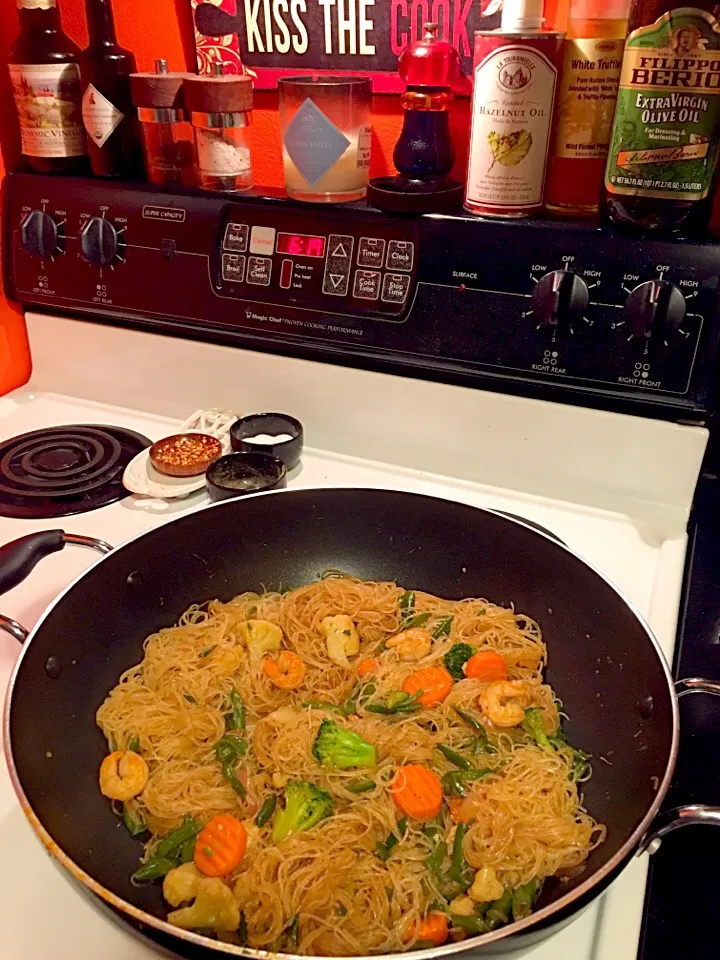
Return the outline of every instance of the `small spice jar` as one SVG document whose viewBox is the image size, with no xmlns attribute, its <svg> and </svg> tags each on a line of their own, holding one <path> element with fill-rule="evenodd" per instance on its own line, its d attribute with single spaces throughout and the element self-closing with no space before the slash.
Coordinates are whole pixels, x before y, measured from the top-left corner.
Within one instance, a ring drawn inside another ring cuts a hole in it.
<svg viewBox="0 0 720 960">
<path fill-rule="evenodd" d="M 214 64 L 215 73 L 211 76 L 189 75 L 184 83 L 186 105 L 190 113 L 194 130 L 199 180 L 199 187 L 209 190 L 238 192 L 252 188 L 252 172 L 248 133 L 252 117 L 253 95 L 252 78 L 242 75 L 222 75 L 223 64 Z"/>
<path fill-rule="evenodd" d="M 130 78 L 132 100 L 138 111 L 142 134 L 143 148 L 148 179 L 151 183 L 159 185 L 194 185 L 196 181 L 194 144 L 192 128 L 184 105 L 183 84 L 186 74 L 168 72 L 167 61 L 159 58 L 155 63 L 155 73 L 134 73 Z"/>
</svg>

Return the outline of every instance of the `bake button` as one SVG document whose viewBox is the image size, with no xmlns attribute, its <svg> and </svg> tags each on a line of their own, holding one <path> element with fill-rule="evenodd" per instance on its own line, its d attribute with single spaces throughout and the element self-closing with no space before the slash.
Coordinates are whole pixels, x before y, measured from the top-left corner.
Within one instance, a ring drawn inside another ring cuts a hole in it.
<svg viewBox="0 0 720 960">
<path fill-rule="evenodd" d="M 254 285 L 269 286 L 271 281 L 272 265 L 272 260 L 269 258 L 251 256 L 248 260 L 247 282 Z"/>
<path fill-rule="evenodd" d="M 250 238 L 250 252 L 254 254 L 272 254 L 274 251 L 276 230 L 275 228 L 256 225 L 252 227 Z"/>
<path fill-rule="evenodd" d="M 414 257 L 414 243 L 407 241 L 403 241 L 394 240 L 388 242 L 388 247 L 386 264 L 386 268 L 390 270 L 398 270 L 410 272 L 412 270 Z"/>
<path fill-rule="evenodd" d="M 241 255 L 227 254 L 223 254 L 222 259 L 222 276 L 223 280 L 240 283 L 244 280 L 246 261 L 246 257 Z"/>
<path fill-rule="evenodd" d="M 233 223 L 228 223 L 225 230 L 223 245 L 224 250 L 241 253 L 247 252 L 247 245 L 249 228 L 247 224 Z"/>
<path fill-rule="evenodd" d="M 384 239 L 376 238 L 360 238 L 359 245 L 357 263 L 359 267 L 382 268 L 383 264 L 386 242 Z"/>
<path fill-rule="evenodd" d="M 353 290 L 353 297 L 357 299 L 372 300 L 377 300 L 380 294 L 381 280 L 381 273 L 373 271 L 358 270 L 355 275 Z"/>
<path fill-rule="evenodd" d="M 383 302 L 400 304 L 405 302 L 408 292 L 410 280 L 409 276 L 393 274 L 387 273 L 383 279 L 381 298 Z"/>
</svg>

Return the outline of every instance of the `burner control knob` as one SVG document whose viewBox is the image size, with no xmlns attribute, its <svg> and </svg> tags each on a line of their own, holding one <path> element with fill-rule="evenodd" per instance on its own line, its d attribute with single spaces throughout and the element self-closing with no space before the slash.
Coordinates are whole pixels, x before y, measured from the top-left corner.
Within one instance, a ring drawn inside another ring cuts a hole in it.
<svg viewBox="0 0 720 960">
<path fill-rule="evenodd" d="M 536 284 L 532 294 L 532 302 L 533 316 L 545 327 L 571 330 L 574 322 L 582 319 L 589 303 L 589 292 L 586 283 L 577 275 L 567 270 L 555 270 L 543 276 Z"/>
<path fill-rule="evenodd" d="M 86 222 L 80 233 L 81 251 L 83 258 L 92 264 L 99 266 L 108 266 L 115 260 L 118 250 L 118 235 L 117 230 L 111 222 L 103 218 L 93 217 Z"/>
<path fill-rule="evenodd" d="M 23 249 L 29 254 L 44 258 L 49 257 L 58 249 L 58 226 L 50 215 L 38 210 L 33 210 L 23 220 L 21 226 L 21 240 Z"/>
<path fill-rule="evenodd" d="M 642 283 L 633 289 L 627 298 L 624 309 L 625 320 L 633 337 L 645 340 L 653 339 L 663 342 L 680 327 L 686 313 L 686 301 L 680 290 L 670 282 L 662 280 L 653 280 Z"/>
</svg>

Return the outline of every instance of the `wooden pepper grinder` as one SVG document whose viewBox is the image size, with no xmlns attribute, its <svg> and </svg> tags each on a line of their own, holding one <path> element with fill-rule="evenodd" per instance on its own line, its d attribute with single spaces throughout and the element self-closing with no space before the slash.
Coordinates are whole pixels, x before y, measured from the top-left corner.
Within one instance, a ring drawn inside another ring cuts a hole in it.
<svg viewBox="0 0 720 960">
<path fill-rule="evenodd" d="M 398 61 L 399 74 L 407 87 L 400 100 L 405 113 L 403 127 L 393 155 L 394 162 L 399 174 L 393 178 L 377 178 L 370 181 L 367 198 L 377 207 L 391 211 L 420 213 L 441 211 L 462 205 L 463 185 L 447 177 L 456 158 L 449 127 L 449 108 L 453 98 L 452 88 L 460 75 L 460 56 L 450 43 L 438 39 L 438 23 L 424 23 L 422 39 L 405 48 Z"/>
</svg>

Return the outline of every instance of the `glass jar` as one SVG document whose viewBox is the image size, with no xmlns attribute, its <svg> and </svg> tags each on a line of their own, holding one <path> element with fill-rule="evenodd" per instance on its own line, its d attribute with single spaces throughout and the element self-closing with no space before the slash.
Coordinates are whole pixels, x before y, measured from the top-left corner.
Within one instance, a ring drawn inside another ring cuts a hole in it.
<svg viewBox="0 0 720 960">
<path fill-rule="evenodd" d="M 198 184 L 203 189 L 227 192 L 240 192 L 252 188 L 252 165 L 248 135 L 252 117 L 253 94 L 251 77 L 243 75 L 223 75 L 221 63 L 213 76 L 188 76 L 184 82 L 185 102 L 190 112 L 195 142 L 198 172 Z"/>
<path fill-rule="evenodd" d="M 305 201 L 334 203 L 361 199 L 366 195 L 370 163 L 372 87 L 369 77 L 329 76 L 282 77 L 278 82 L 280 120 L 283 143 L 283 162 L 287 194 L 292 198 Z"/>
</svg>

